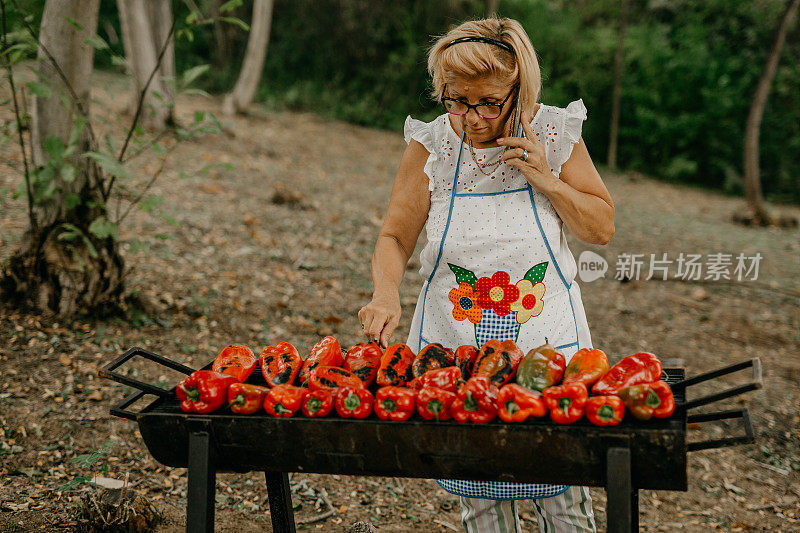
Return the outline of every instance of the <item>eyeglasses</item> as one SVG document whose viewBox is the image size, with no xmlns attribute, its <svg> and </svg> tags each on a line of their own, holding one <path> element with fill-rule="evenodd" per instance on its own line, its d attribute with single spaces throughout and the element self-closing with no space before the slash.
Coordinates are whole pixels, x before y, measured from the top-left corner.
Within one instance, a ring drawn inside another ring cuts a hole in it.
<svg viewBox="0 0 800 533">
<path fill-rule="evenodd" d="M 480 118 L 487 119 L 494 119 L 500 117 L 504 105 L 515 91 L 516 84 L 501 103 L 483 103 L 475 105 L 467 103 L 461 100 L 444 96 L 444 90 L 440 100 L 448 113 L 461 116 L 467 114 L 470 109 L 474 109 L 476 113 Z"/>
</svg>

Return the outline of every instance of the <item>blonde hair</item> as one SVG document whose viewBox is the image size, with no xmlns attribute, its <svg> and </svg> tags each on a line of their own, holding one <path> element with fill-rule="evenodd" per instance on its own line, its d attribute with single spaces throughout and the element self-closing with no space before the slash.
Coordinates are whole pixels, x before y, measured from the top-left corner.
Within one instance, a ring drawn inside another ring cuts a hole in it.
<svg viewBox="0 0 800 533">
<path fill-rule="evenodd" d="M 432 99 L 439 101 L 445 84 L 454 82 L 457 77 L 475 78 L 486 77 L 494 77 L 499 84 L 510 86 L 519 83 L 519 98 L 521 109 L 531 111 L 538 100 L 541 89 L 541 74 L 536 52 L 525 30 L 518 21 L 507 18 L 490 17 L 485 19 L 468 21 L 453 27 L 445 35 L 439 36 L 428 52 L 428 71 L 432 79 L 433 89 L 430 94 Z M 514 54 L 496 45 L 479 42 L 471 42 L 459 43 L 447 49 L 448 44 L 455 39 L 469 36 L 482 36 L 502 41 L 513 48 Z"/>
</svg>

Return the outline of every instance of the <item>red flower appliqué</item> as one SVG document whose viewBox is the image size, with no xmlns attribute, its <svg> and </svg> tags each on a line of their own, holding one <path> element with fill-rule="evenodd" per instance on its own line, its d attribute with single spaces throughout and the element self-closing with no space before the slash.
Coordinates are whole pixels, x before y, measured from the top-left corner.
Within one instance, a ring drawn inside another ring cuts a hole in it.
<svg viewBox="0 0 800 533">
<path fill-rule="evenodd" d="M 490 277 L 482 277 L 478 279 L 476 284 L 479 295 L 478 302 L 482 309 L 491 309 L 499 316 L 507 316 L 510 312 L 510 306 L 519 298 L 519 290 L 516 285 L 511 284 L 509 274 L 503 271 L 498 271 Z"/>
</svg>

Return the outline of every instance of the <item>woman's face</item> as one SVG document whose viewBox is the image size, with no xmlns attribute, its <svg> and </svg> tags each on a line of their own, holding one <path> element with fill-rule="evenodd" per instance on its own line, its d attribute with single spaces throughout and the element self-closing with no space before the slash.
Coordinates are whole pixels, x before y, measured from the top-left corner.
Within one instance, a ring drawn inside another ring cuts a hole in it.
<svg viewBox="0 0 800 533">
<path fill-rule="evenodd" d="M 481 118 L 474 109 L 469 109 L 466 115 L 449 115 L 454 126 L 459 126 L 460 130 L 465 132 L 474 146 L 488 145 L 497 146 L 494 140 L 499 137 L 510 135 L 510 128 L 505 128 L 507 120 L 511 117 L 516 101 L 516 95 L 512 95 L 505 103 L 499 117 L 492 119 Z M 445 88 L 444 96 L 461 100 L 469 104 L 490 103 L 502 103 L 513 89 L 504 84 L 498 84 L 496 79 L 490 77 L 474 78 L 457 77 L 454 82 L 448 83 Z"/>
</svg>

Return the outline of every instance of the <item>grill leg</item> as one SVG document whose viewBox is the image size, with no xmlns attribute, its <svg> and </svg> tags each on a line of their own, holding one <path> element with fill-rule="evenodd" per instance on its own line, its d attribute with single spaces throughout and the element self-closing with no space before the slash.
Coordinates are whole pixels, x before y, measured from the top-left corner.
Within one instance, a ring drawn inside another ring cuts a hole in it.
<svg viewBox="0 0 800 533">
<path fill-rule="evenodd" d="M 607 456 L 606 484 L 607 496 L 607 533 L 617 533 L 638 532 L 638 491 L 633 489 L 631 475 L 631 465 L 630 448 L 625 448 L 616 447 L 608 449 Z"/>
<path fill-rule="evenodd" d="M 265 475 L 268 494 L 271 517 L 274 533 L 296 533 L 292 504 L 291 495 L 287 472 L 278 472 L 266 471 Z"/>
<path fill-rule="evenodd" d="M 187 533 L 205 532 L 209 533 L 214 531 L 215 480 L 214 451 L 212 446 L 209 431 L 189 432 L 187 515 Z"/>
</svg>

